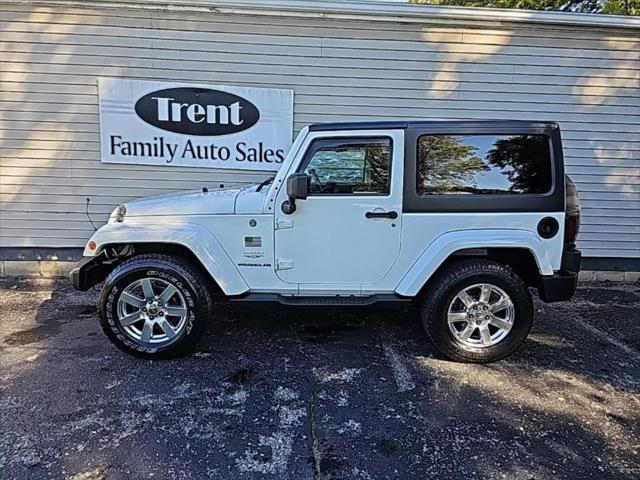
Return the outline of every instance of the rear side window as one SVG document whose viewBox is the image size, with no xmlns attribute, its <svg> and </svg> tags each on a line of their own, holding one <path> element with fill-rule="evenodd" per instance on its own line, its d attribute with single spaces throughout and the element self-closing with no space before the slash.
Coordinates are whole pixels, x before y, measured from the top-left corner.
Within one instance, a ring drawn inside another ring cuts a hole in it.
<svg viewBox="0 0 640 480">
<path fill-rule="evenodd" d="M 390 190 L 391 140 L 387 138 L 372 138 L 350 139 L 324 139 L 314 141 L 310 147 L 306 164 L 303 170 L 310 178 L 309 195 L 387 195 Z"/>
<path fill-rule="evenodd" d="M 552 169 L 549 136 L 537 134 L 513 135 L 442 135 L 423 135 L 418 137 L 417 152 L 417 193 L 422 196 L 429 195 L 542 194 L 550 192 L 552 185 Z"/>
</svg>

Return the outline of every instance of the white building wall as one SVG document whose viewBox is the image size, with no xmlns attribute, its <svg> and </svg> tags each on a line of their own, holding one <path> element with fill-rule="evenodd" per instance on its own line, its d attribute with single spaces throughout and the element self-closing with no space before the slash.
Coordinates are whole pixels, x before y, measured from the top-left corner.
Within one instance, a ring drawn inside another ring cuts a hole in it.
<svg viewBox="0 0 640 480">
<path fill-rule="evenodd" d="M 0 247 L 82 247 L 93 230 L 84 213 L 88 196 L 93 222 L 102 223 L 116 204 L 135 197 L 223 184 L 261 181 L 266 174 L 207 169 L 104 164 L 100 163 L 97 76 L 286 88 L 295 89 L 295 130 L 311 122 L 403 118 L 426 119 L 532 119 L 559 121 L 563 134 L 567 170 L 579 187 L 583 208 L 583 223 L 579 247 L 590 257 L 640 257 L 640 30 L 632 29 L 492 22 L 474 26 L 448 23 L 403 23 L 396 21 L 347 20 L 152 10 L 114 9 L 73 5 L 51 7 L 35 4 L 4 3 L 0 8 L 1 75 L 0 92 Z"/>
</svg>

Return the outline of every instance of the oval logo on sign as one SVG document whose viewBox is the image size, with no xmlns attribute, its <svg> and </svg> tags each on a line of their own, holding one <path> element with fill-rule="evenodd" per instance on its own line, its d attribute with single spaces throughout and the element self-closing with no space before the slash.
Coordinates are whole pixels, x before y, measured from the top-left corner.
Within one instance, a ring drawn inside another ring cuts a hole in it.
<svg viewBox="0 0 640 480">
<path fill-rule="evenodd" d="M 260 114 L 256 106 L 246 99 L 227 92 L 203 88 L 186 87 L 159 90 L 148 94 L 142 97 L 136 102 L 135 109 L 137 115 L 148 124 L 171 132 L 190 135 L 207 136 L 227 135 L 245 130 L 256 124 L 260 118 Z"/>
</svg>

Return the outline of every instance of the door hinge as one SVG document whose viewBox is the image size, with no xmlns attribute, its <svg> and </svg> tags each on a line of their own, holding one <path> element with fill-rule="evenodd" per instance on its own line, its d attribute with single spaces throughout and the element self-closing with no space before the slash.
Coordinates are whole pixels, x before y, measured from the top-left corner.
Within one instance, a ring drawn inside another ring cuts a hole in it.
<svg viewBox="0 0 640 480">
<path fill-rule="evenodd" d="M 290 259 L 282 258 L 278 258 L 276 262 L 276 270 L 285 270 L 292 269 L 293 267 L 293 261 Z"/>
<path fill-rule="evenodd" d="M 281 219 L 277 219 L 275 225 L 275 229 L 277 230 L 288 229 L 293 228 L 293 220 Z"/>
</svg>

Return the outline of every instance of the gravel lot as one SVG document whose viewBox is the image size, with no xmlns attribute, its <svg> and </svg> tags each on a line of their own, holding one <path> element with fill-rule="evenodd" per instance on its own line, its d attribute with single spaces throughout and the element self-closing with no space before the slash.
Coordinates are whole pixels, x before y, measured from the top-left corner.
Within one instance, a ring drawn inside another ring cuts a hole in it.
<svg viewBox="0 0 640 480">
<path fill-rule="evenodd" d="M 8 479 L 70 478 L 75 479 L 236 479 L 361 479 L 496 478 L 515 479 L 640 478 L 640 289 L 639 285 L 593 284 L 582 287 L 573 302 L 547 305 L 537 302 L 537 322 L 524 348 L 507 360 L 486 366 L 454 364 L 437 357 L 427 340 L 414 312 L 264 309 L 219 304 L 217 318 L 193 355 L 172 361 L 150 362 L 127 357 L 106 340 L 97 323 L 93 292 L 75 293 L 66 281 L 4 279 L 0 283 L 0 477 Z"/>
</svg>

